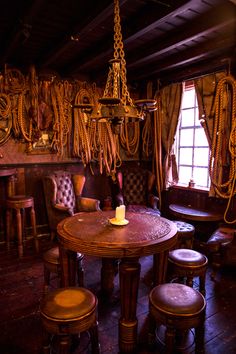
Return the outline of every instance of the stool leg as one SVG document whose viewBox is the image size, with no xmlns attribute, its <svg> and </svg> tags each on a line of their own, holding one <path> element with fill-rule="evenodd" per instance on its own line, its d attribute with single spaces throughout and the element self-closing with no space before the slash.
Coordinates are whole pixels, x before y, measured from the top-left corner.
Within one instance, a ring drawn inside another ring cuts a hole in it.
<svg viewBox="0 0 236 354">
<path fill-rule="evenodd" d="M 51 336 L 47 331 L 43 330 L 43 354 L 50 354 L 51 350 L 50 351 L 51 343 Z"/>
<path fill-rule="evenodd" d="M 200 276 L 199 277 L 199 289 L 203 296 L 205 296 L 205 274 L 204 274 Z"/>
<path fill-rule="evenodd" d="M 167 326 L 165 334 L 165 353 L 173 353 L 174 345 L 175 333 L 175 329 L 169 326 Z"/>
<path fill-rule="evenodd" d="M 11 213 L 10 209 L 7 209 L 6 212 L 6 235 L 7 249 L 9 252 L 10 248 L 10 237 L 11 231 L 10 233 L 11 229 Z"/>
<path fill-rule="evenodd" d="M 77 274 L 78 282 L 79 286 L 83 287 L 84 285 L 84 277 L 83 260 L 83 256 L 79 256 L 78 258 L 77 256 Z"/>
<path fill-rule="evenodd" d="M 156 337 L 155 333 L 156 327 L 156 322 L 153 316 L 149 313 L 148 318 L 148 327 L 149 325 L 148 334 L 148 346 L 151 348 L 155 345 L 156 341 Z"/>
<path fill-rule="evenodd" d="M 204 318 L 202 320 L 201 324 L 197 327 L 195 329 L 195 353 L 203 353 L 204 343 L 205 329 L 204 324 L 205 314 L 205 310 L 204 313 Z"/>
<path fill-rule="evenodd" d="M 60 338 L 59 350 L 59 354 L 69 354 L 70 344 L 70 339 L 69 335 L 61 335 Z"/>
<path fill-rule="evenodd" d="M 36 252 L 39 252 L 39 247 L 36 228 L 36 223 L 35 212 L 34 207 L 31 207 L 30 213 L 31 223 L 32 228 L 33 232 L 33 234 L 35 245 Z"/>
<path fill-rule="evenodd" d="M 186 284 L 191 287 L 193 287 L 193 277 L 188 276 L 186 280 Z"/>
<path fill-rule="evenodd" d="M 17 232 L 18 248 L 18 253 L 19 257 L 22 257 L 23 255 L 23 248 L 22 231 L 22 221 L 20 209 L 17 209 L 16 211 L 17 227 Z"/>
<path fill-rule="evenodd" d="M 100 346 L 98 336 L 98 322 L 96 321 L 91 327 L 89 330 L 91 341 L 92 354 L 100 354 Z"/>
</svg>

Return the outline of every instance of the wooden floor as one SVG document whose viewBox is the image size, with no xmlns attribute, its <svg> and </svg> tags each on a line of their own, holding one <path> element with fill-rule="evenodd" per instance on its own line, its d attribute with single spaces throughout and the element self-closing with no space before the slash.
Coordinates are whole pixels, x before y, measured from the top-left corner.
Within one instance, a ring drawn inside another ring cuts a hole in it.
<svg viewBox="0 0 236 354">
<path fill-rule="evenodd" d="M 0 245 L 0 311 L 1 315 L 0 330 L 0 354 L 41 354 L 42 330 L 39 315 L 39 304 L 42 297 L 43 273 L 42 252 L 52 246 L 46 237 L 40 237 L 41 252 L 37 256 L 31 246 L 31 240 L 27 242 L 25 254 L 21 261 L 17 257 L 16 247 L 7 254 L 4 244 Z M 224 269 L 218 274 L 217 281 L 210 281 L 210 268 L 207 275 L 207 282 L 206 293 L 207 305 L 205 327 L 205 354 L 231 354 L 236 353 L 236 284 L 235 269 Z M 108 301 L 100 297 L 100 259 L 85 257 L 84 263 L 85 267 L 85 285 L 97 294 L 99 301 L 98 315 L 99 323 L 99 338 L 101 346 L 101 353 L 107 353 L 118 354 L 119 290 L 118 279 L 116 276 L 114 296 Z M 147 326 L 148 294 L 150 290 L 152 266 L 152 257 L 143 257 L 141 261 L 142 268 L 137 310 L 139 325 L 139 342 L 137 353 L 154 353 L 154 351 L 149 351 L 147 345 Z M 79 346 L 71 349 L 73 353 L 90 353 L 89 336 L 85 333 L 81 338 Z M 194 352 L 194 345 L 190 334 L 188 349 L 176 351 L 185 354 Z M 157 344 L 155 353 L 164 353 L 162 344 Z M 55 279 L 52 283 L 52 287 L 56 286 Z"/>
</svg>

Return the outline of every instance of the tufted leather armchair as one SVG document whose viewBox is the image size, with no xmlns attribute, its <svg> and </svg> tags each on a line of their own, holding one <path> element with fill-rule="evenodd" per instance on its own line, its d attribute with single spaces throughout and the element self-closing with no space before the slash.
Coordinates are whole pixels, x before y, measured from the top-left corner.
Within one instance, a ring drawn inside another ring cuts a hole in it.
<svg viewBox="0 0 236 354">
<path fill-rule="evenodd" d="M 100 210 L 100 201 L 96 199 L 83 197 L 81 196 L 85 182 L 85 175 L 73 175 L 66 171 L 56 171 L 47 176 L 43 177 L 43 186 L 49 226 L 51 234 L 53 240 L 56 230 L 57 224 L 66 217 L 71 216 L 78 212 L 88 212 L 93 211 Z"/>
<path fill-rule="evenodd" d="M 159 200 L 157 196 L 155 196 L 153 192 L 154 188 L 155 177 L 153 173 L 146 169 L 144 169 L 137 167 L 129 168 L 123 171 L 119 171 L 117 174 L 117 193 L 115 197 L 116 205 L 126 205 L 127 210 L 132 211 L 137 211 L 143 213 L 154 213 L 160 216 L 160 212 L 158 208 Z"/>
<path fill-rule="evenodd" d="M 226 266 L 236 266 L 236 228 L 232 227 L 228 225 L 222 225 L 216 230 L 215 230 L 208 240 L 206 244 L 207 248 L 208 256 L 212 266 L 212 270 L 211 277 L 214 281 L 217 272 L 221 267 Z"/>
</svg>

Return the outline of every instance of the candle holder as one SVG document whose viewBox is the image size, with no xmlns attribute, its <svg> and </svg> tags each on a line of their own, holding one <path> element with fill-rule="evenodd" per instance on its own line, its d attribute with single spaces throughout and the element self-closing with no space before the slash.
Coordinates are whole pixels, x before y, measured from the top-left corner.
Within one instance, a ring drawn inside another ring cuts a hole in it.
<svg viewBox="0 0 236 354">
<path fill-rule="evenodd" d="M 109 219 L 109 220 L 112 225 L 123 226 L 128 224 L 130 222 L 126 219 L 125 218 L 125 205 L 121 205 L 117 207 L 116 206 L 115 218 Z"/>
</svg>

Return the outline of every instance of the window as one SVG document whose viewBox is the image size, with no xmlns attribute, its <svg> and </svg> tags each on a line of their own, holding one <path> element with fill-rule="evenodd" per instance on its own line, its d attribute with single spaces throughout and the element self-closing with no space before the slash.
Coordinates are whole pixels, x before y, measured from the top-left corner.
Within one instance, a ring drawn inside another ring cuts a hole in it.
<svg viewBox="0 0 236 354">
<path fill-rule="evenodd" d="M 198 112 L 197 97 L 193 83 L 187 82 L 184 85 L 181 110 L 176 136 L 176 142 L 175 151 L 177 160 L 177 164 L 179 176 L 179 183 L 187 186 L 192 178 L 195 183 L 195 186 L 209 188 L 209 173 L 208 169 L 209 157 L 209 146 L 203 127 L 202 127 L 198 118 Z"/>
</svg>

